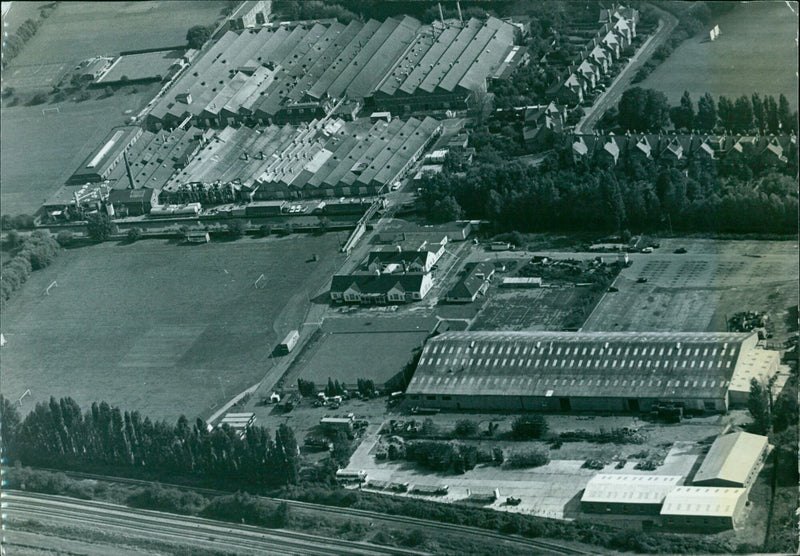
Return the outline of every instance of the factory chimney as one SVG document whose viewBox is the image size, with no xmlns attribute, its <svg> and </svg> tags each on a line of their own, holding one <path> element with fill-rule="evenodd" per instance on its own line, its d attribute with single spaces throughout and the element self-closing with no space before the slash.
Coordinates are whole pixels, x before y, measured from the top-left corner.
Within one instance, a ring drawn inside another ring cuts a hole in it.
<svg viewBox="0 0 800 556">
<path fill-rule="evenodd" d="M 460 23 L 463 25 L 463 19 L 461 10 L 460 5 L 460 1 L 456 1 L 458 13 Z"/>
<path fill-rule="evenodd" d="M 444 31 L 445 25 L 443 15 L 442 6 L 441 8 L 441 3 L 438 3 L 438 7 L 440 15 L 440 19 L 442 24 L 442 28 Z"/>
<path fill-rule="evenodd" d="M 126 170 L 127 175 L 129 183 L 129 189 L 134 189 L 134 183 L 132 178 L 132 174 L 126 151 L 123 151 L 123 154 Z"/>
</svg>

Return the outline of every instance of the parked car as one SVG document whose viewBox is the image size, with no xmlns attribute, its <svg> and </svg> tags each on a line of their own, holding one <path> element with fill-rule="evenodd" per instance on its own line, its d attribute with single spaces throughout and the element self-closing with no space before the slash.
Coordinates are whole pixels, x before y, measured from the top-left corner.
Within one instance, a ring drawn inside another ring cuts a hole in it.
<svg viewBox="0 0 800 556">
<path fill-rule="evenodd" d="M 675 254 L 683 254 L 687 253 L 687 250 L 685 248 L 681 247 L 674 251 Z"/>
<path fill-rule="evenodd" d="M 521 499 L 516 497 L 507 497 L 506 502 L 509 505 L 516 506 L 520 504 L 521 503 Z"/>
<path fill-rule="evenodd" d="M 641 250 L 642 253 L 651 253 L 653 252 L 653 248 L 651 247 L 646 247 Z"/>
<path fill-rule="evenodd" d="M 648 279 L 644 277 L 641 277 L 637 279 L 637 283 L 645 283 L 649 280 Z"/>
</svg>

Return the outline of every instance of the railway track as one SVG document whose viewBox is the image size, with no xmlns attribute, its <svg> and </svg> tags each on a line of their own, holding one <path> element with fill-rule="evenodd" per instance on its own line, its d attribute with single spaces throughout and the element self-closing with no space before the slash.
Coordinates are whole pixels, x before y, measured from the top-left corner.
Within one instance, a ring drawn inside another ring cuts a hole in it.
<svg viewBox="0 0 800 556">
<path fill-rule="evenodd" d="M 347 556 L 386 555 L 409 556 L 420 552 L 323 537 L 285 530 L 276 530 L 153 511 L 134 509 L 96 501 L 88 502 L 64 497 L 11 491 L 4 494 L 5 511 L 9 517 L 15 517 L 100 528 L 104 531 L 117 531 L 180 544 L 221 543 L 227 549 L 286 554 L 308 555 L 324 553 Z"/>
<path fill-rule="evenodd" d="M 359 517 L 395 525 L 402 529 L 410 527 L 422 528 L 431 532 L 447 533 L 458 536 L 468 535 L 486 540 L 491 539 L 520 550 L 522 554 L 563 554 L 567 555 L 596 554 L 601 553 L 600 548 L 590 551 L 554 541 L 527 538 L 517 535 L 507 535 L 489 530 L 471 526 L 451 524 L 419 518 L 386 514 L 374 511 L 351 508 L 343 508 L 293 500 L 270 497 L 261 497 L 277 503 L 285 501 L 291 508 L 330 515 L 336 515 L 348 517 Z M 67 472 L 50 469 L 44 469 L 51 472 L 61 472 L 70 477 L 78 479 L 89 479 L 141 486 L 152 486 L 152 482 L 136 479 L 113 477 L 102 475 L 78 472 Z M 166 483 L 159 483 L 160 485 L 187 491 L 192 491 L 211 496 L 230 495 L 230 492 L 204 488 L 198 488 Z"/>
</svg>

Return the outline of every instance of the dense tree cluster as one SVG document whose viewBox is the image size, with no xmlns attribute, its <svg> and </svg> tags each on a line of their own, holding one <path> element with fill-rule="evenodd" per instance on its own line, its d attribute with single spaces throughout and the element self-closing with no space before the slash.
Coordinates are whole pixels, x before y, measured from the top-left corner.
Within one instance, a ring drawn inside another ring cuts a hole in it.
<svg viewBox="0 0 800 556">
<path fill-rule="evenodd" d="M 37 230 L 25 239 L 13 232 L 9 232 L 8 241 L 13 249 L 18 249 L 17 253 L 8 263 L 4 264 L 0 276 L 0 300 L 5 303 L 14 292 L 26 282 L 32 272 L 42 269 L 50 265 L 60 251 L 60 246 L 49 234 Z"/>
<path fill-rule="evenodd" d="M 474 468 L 477 463 L 477 447 L 463 444 L 448 442 L 422 441 L 415 441 L 404 444 L 405 454 L 400 454 L 400 456 L 415 462 L 419 465 L 426 468 L 439 471 L 451 471 L 459 474 Z"/>
<path fill-rule="evenodd" d="M 357 15 L 345 7 L 316 0 L 291 1 L 281 0 L 272 1 L 272 10 L 281 14 L 286 20 L 303 20 L 336 18 L 340 23 L 347 24 L 354 20 L 358 19 Z"/>
<path fill-rule="evenodd" d="M 669 122 L 669 107 L 666 95 L 661 92 L 650 89 L 643 89 L 639 87 L 633 87 L 624 92 L 618 105 L 617 120 L 620 128 L 634 132 L 656 132 L 666 127 Z"/>
<path fill-rule="evenodd" d="M 197 25 L 192 27 L 187 31 L 186 40 L 189 47 L 193 49 L 201 49 L 206 42 L 210 39 L 213 28 L 207 26 Z"/>
<path fill-rule="evenodd" d="M 512 433 L 515 438 L 519 440 L 523 440 L 538 439 L 542 438 L 549 428 L 544 417 L 538 414 L 532 414 L 530 415 L 524 415 L 516 418 L 512 424 Z"/>
<path fill-rule="evenodd" d="M 297 381 L 298 385 L 298 390 L 302 396 L 309 397 L 316 395 L 316 389 L 315 385 L 313 381 L 305 380 L 299 377 Z"/>
<path fill-rule="evenodd" d="M 105 241 L 116 232 L 116 226 L 110 216 L 104 212 L 96 212 L 91 214 L 87 218 L 86 230 L 88 236 L 92 239 L 98 241 Z"/>
<path fill-rule="evenodd" d="M 422 178 L 420 200 L 430 221 L 439 221 L 460 217 L 493 221 L 496 232 L 515 230 L 524 232 L 561 231 L 619 231 L 626 228 L 639 231 L 672 230 L 731 233 L 797 233 L 798 185 L 790 176 L 797 172 L 797 152 L 786 152 L 789 159 L 780 173 L 763 157 L 732 154 L 719 161 L 692 159 L 683 170 L 656 160 L 624 156 L 616 166 L 605 161 L 573 160 L 570 137 L 562 137 L 549 157 L 537 167 L 499 158 L 491 145 L 484 145 L 476 156 L 477 163 L 461 172 L 444 172 Z"/>
<path fill-rule="evenodd" d="M 125 412 L 104 402 L 92 404 L 91 409 L 84 413 L 72 398 L 50 399 L 48 403 L 39 403 L 25 419 L 20 421 L 12 404 L 2 399 L 4 444 L 4 454 L 11 461 L 18 460 L 27 465 L 64 469 L 111 468 L 116 474 L 129 475 L 149 470 L 168 476 L 193 477 L 206 484 L 240 485 L 258 489 L 298 483 L 299 453 L 293 431 L 285 424 L 279 427 L 274 437 L 264 427 L 249 427 L 241 437 L 238 432 L 226 426 L 209 431 L 204 421 L 199 419 L 192 426 L 185 417 L 180 417 L 174 425 L 141 416 L 138 412 Z"/>
</svg>

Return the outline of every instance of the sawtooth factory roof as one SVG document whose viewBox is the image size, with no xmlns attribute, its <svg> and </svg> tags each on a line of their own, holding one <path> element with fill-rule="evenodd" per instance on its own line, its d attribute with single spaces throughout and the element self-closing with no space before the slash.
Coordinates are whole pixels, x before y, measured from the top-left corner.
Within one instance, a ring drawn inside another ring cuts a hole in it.
<svg viewBox="0 0 800 556">
<path fill-rule="evenodd" d="M 456 395 L 493 395 L 614 397 L 635 391 L 638 397 L 666 397 L 718 398 L 724 397 L 745 340 L 753 334 L 719 333 L 639 333 L 601 332 L 579 333 L 551 332 L 448 332 L 430 340 L 425 347 L 407 391 L 413 393 Z"/>
<path fill-rule="evenodd" d="M 303 102 L 342 98 L 359 99 L 378 93 L 391 96 L 397 92 L 413 94 L 418 90 L 451 92 L 458 87 L 467 91 L 484 82 L 503 62 L 513 48 L 516 29 L 512 24 L 493 17 L 484 22 L 473 18 L 463 24 L 449 22 L 445 27 L 424 25 L 409 16 L 378 21 L 320 24 L 298 26 L 291 30 L 283 26 L 248 30 L 242 32 L 228 31 L 183 73 L 151 110 L 149 117 L 152 121 L 181 120 L 188 116 L 217 117 L 223 109 L 231 115 L 260 113 L 273 116 L 284 106 Z"/>
</svg>

